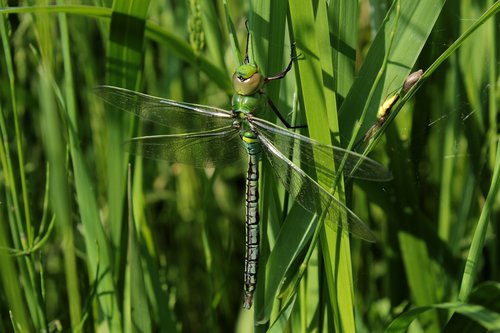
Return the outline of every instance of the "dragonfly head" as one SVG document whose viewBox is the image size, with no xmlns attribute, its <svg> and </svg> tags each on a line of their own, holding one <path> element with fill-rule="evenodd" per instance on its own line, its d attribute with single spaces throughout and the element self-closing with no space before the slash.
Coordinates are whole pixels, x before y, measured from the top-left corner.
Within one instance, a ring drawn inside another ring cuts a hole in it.
<svg viewBox="0 0 500 333">
<path fill-rule="evenodd" d="M 263 75 L 259 71 L 259 69 L 257 65 L 250 63 L 244 63 L 237 68 L 233 76 L 233 88 L 237 94 L 247 96 L 256 94 L 260 90 L 264 84 L 264 79 Z"/>
</svg>

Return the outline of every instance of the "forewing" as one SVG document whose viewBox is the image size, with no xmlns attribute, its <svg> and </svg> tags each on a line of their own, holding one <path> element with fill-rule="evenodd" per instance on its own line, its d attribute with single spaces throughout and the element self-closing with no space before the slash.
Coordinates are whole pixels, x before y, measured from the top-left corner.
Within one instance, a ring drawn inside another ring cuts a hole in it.
<svg viewBox="0 0 500 333">
<path fill-rule="evenodd" d="M 226 165 L 239 160 L 244 152 L 239 135 L 238 130 L 233 127 L 227 127 L 215 131 L 174 135 L 163 135 L 132 138 L 125 143 L 127 150 L 134 154 L 143 156 L 147 158 L 162 160 L 192 165 L 196 167 L 213 167 Z"/>
<path fill-rule="evenodd" d="M 213 107 L 181 102 L 150 96 L 137 92 L 117 87 L 109 86 L 99 86 L 95 88 L 95 93 L 103 100 L 107 103 L 119 109 L 133 114 L 143 119 L 171 128 L 200 131 L 210 130 L 227 126 L 233 122 L 233 116 L 232 112 Z"/>
<path fill-rule="evenodd" d="M 326 167 L 331 164 L 332 155 L 337 169 L 345 157 L 346 160 L 342 171 L 346 177 L 376 181 L 387 181 L 392 179 L 392 174 L 382 165 L 374 160 L 357 153 L 333 146 L 323 144 L 304 136 L 282 128 L 275 125 L 262 119 L 252 118 L 250 121 L 258 131 L 259 135 L 263 136 L 269 141 L 283 154 L 296 163 L 299 161 L 303 169 L 309 172 L 313 170 L 323 179 L 332 179 L 332 183 L 336 178 L 338 172 Z"/>
<path fill-rule="evenodd" d="M 329 226 L 338 228 L 349 232 L 357 237 L 371 242 L 375 242 L 375 237 L 369 228 L 348 208 L 341 202 L 327 191 L 301 169 L 291 161 L 273 145 L 267 137 L 263 136 L 258 136 L 260 142 L 267 158 L 276 174 L 285 188 L 296 201 L 304 208 L 312 213 L 321 213 L 324 209 L 327 220 L 334 224 Z"/>
</svg>

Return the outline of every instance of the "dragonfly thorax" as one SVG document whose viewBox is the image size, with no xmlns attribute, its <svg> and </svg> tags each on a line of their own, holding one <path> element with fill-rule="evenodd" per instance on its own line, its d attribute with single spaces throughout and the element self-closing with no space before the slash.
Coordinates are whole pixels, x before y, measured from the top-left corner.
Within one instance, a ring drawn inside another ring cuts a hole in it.
<svg viewBox="0 0 500 333">
<path fill-rule="evenodd" d="M 256 109 L 262 106 L 262 97 L 260 94 L 248 95 L 234 94 L 232 100 L 232 111 L 238 114 L 240 118 L 244 118 L 245 115 L 253 113 Z"/>
<path fill-rule="evenodd" d="M 254 64 L 243 64 L 238 67 L 233 75 L 233 88 L 237 94 L 247 96 L 256 94 L 260 90 L 264 84 L 264 79 L 263 75 L 259 72 L 259 68 Z"/>
</svg>

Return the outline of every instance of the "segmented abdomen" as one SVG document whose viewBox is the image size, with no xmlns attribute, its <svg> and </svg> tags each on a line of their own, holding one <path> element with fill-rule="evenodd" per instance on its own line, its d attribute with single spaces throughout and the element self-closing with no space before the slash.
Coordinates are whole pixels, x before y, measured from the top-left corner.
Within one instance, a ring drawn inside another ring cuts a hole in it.
<svg viewBox="0 0 500 333">
<path fill-rule="evenodd" d="M 251 140 L 244 138 L 249 155 L 248 167 L 246 181 L 246 241 L 244 291 L 244 308 L 249 309 L 252 305 L 253 294 L 256 288 L 259 250 L 259 215 L 258 206 L 259 194 L 258 190 L 259 168 L 258 164 L 260 153 L 260 145 L 256 139 Z"/>
</svg>

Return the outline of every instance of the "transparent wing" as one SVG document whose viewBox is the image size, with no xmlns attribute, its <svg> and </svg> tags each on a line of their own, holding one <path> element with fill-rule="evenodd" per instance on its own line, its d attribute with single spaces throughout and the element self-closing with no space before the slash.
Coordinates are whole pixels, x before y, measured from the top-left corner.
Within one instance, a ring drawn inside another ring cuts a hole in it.
<svg viewBox="0 0 500 333">
<path fill-rule="evenodd" d="M 122 88 L 110 86 L 99 86 L 95 88 L 95 94 L 107 103 L 117 108 L 135 115 L 143 119 L 171 128 L 200 131 L 210 130 L 230 125 L 233 120 L 233 116 L 232 112 L 213 107 L 174 101 L 155 97 Z"/>
<path fill-rule="evenodd" d="M 257 129 L 259 136 L 263 136 L 269 141 L 282 153 L 292 161 L 299 161 L 304 170 L 310 173 L 313 169 L 320 177 L 325 177 L 334 181 L 338 173 L 325 166 L 331 165 L 332 155 L 336 166 L 338 168 L 345 157 L 346 160 L 342 172 L 346 177 L 376 181 L 387 181 L 392 179 L 392 174 L 381 164 L 371 159 L 360 154 L 337 147 L 323 144 L 304 136 L 282 128 L 275 125 L 262 119 L 256 118 L 250 118 L 249 122 Z"/>
<path fill-rule="evenodd" d="M 129 139 L 125 144 L 127 150 L 134 154 L 143 156 L 147 158 L 164 160 L 192 165 L 196 167 L 213 167 L 225 165 L 231 163 L 240 159 L 245 151 L 240 139 L 238 130 L 233 127 L 226 127 L 214 131 L 172 135 L 145 136 Z"/>
<path fill-rule="evenodd" d="M 321 186 L 277 149 L 266 136 L 258 136 L 266 156 L 277 176 L 291 196 L 304 208 L 312 213 L 320 213 L 324 208 L 326 217 L 338 228 L 349 232 L 355 236 L 370 242 L 375 242 L 375 237 L 369 228 L 353 212 Z M 346 215 L 346 220 L 342 219 L 342 215 Z"/>
</svg>

